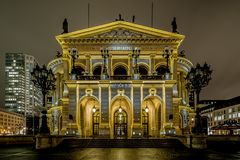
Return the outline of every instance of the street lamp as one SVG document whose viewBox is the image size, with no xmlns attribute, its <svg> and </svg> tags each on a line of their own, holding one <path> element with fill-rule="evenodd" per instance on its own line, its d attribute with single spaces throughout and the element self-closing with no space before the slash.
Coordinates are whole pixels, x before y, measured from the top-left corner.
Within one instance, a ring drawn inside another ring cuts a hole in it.
<svg viewBox="0 0 240 160">
<path fill-rule="evenodd" d="M 101 49 L 101 53 L 103 60 L 103 68 L 102 73 L 103 79 L 106 79 L 108 77 L 108 73 L 107 69 L 108 61 L 107 60 L 109 56 L 109 51 L 106 47 L 105 49 Z"/>
<path fill-rule="evenodd" d="M 146 106 L 145 111 L 147 114 L 149 111 L 149 110 L 148 106 Z"/>
<path fill-rule="evenodd" d="M 49 70 L 47 69 L 45 65 L 44 64 L 41 68 L 39 65 L 36 65 L 32 72 L 31 71 L 32 81 L 37 88 L 41 89 L 42 94 L 43 98 L 43 109 L 41 113 L 42 113 L 41 119 L 42 121 L 40 129 L 40 133 L 42 134 L 46 133 L 48 134 L 50 133 L 49 129 L 47 125 L 47 116 L 46 118 L 47 110 L 45 104 L 46 99 L 46 95 L 51 91 L 55 89 L 55 82 L 56 80 L 53 73 L 51 69 Z"/>
<path fill-rule="evenodd" d="M 168 47 L 166 47 L 163 52 L 163 56 L 166 60 L 167 64 L 167 71 L 165 72 L 170 73 L 169 64 L 169 59 L 171 58 L 173 51 L 173 49 Z"/>
<path fill-rule="evenodd" d="M 122 111 L 122 107 L 120 106 L 118 110 L 121 114 Z"/>
<path fill-rule="evenodd" d="M 92 110 L 94 114 L 96 111 L 96 109 L 95 104 Z"/>
<path fill-rule="evenodd" d="M 186 87 L 190 93 L 191 92 L 194 93 L 194 106 L 196 113 L 194 130 L 193 131 L 198 134 L 202 132 L 201 124 L 200 119 L 201 121 L 201 117 L 199 111 L 199 110 L 197 107 L 197 105 L 199 101 L 199 96 L 201 91 L 203 87 L 206 87 L 211 79 L 212 70 L 210 69 L 210 65 L 209 65 L 205 62 L 203 66 L 202 66 L 199 64 L 197 64 L 195 68 L 193 66 L 190 71 L 186 77 Z"/>
</svg>

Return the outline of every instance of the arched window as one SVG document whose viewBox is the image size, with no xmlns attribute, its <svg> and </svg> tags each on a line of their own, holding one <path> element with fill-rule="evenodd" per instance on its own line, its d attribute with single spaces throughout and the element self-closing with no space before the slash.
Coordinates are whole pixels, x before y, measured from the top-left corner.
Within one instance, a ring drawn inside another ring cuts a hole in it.
<svg viewBox="0 0 240 160">
<path fill-rule="evenodd" d="M 165 74 L 167 71 L 167 67 L 162 65 L 160 66 L 156 69 L 157 75 L 165 75 Z"/>
<path fill-rule="evenodd" d="M 93 71 L 93 75 L 101 75 L 102 67 L 99 65 L 95 67 Z"/>
<path fill-rule="evenodd" d="M 79 75 L 83 75 L 85 71 L 81 66 L 77 66 L 75 67 L 76 69 L 76 74 Z"/>
<path fill-rule="evenodd" d="M 148 75 L 148 71 L 146 67 L 142 65 L 139 66 L 139 71 L 140 75 Z"/>
<path fill-rule="evenodd" d="M 121 66 L 117 66 L 114 71 L 114 75 L 127 75 L 127 69 L 126 71 L 125 67 Z"/>
</svg>

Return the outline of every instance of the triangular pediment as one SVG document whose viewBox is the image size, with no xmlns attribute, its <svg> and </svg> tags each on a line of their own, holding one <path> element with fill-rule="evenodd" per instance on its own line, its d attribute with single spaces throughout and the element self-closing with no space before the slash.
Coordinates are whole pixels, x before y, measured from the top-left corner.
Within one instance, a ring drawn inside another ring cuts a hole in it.
<svg viewBox="0 0 240 160">
<path fill-rule="evenodd" d="M 131 30 L 123 28 L 117 28 L 115 29 L 114 29 L 108 32 L 97 34 L 91 37 L 92 38 L 157 38 L 157 36 L 152 35 L 141 32 L 138 32 Z"/>
<path fill-rule="evenodd" d="M 157 29 L 146 26 L 141 25 L 124 21 L 117 21 L 113 22 L 85 29 L 68 33 L 63 34 L 56 36 L 56 39 L 60 42 L 61 40 L 68 39 L 117 39 L 168 39 L 175 39 L 180 40 L 180 41 L 184 39 L 184 35 L 182 35 Z"/>
</svg>

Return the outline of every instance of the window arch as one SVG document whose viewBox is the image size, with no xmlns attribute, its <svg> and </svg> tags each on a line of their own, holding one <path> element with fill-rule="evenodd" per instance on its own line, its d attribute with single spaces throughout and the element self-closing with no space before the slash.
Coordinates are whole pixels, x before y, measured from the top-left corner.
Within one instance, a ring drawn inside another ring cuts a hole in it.
<svg viewBox="0 0 240 160">
<path fill-rule="evenodd" d="M 125 67 L 121 65 L 119 66 L 117 66 L 114 70 L 114 75 L 127 75 L 127 71 Z"/>
<path fill-rule="evenodd" d="M 76 70 L 76 74 L 79 75 L 83 75 L 85 71 L 83 67 L 79 66 L 75 66 Z"/>
<path fill-rule="evenodd" d="M 146 67 L 143 65 L 139 65 L 139 74 L 142 75 L 148 75 L 148 71 L 147 67 Z"/>
<path fill-rule="evenodd" d="M 157 75 L 165 75 L 165 74 L 167 71 L 167 67 L 163 65 L 162 65 L 158 67 L 157 66 L 156 73 L 157 71 Z"/>
<path fill-rule="evenodd" d="M 101 65 L 97 65 L 99 66 L 94 67 L 93 71 L 93 75 L 101 75 L 102 70 L 102 66 Z"/>
</svg>

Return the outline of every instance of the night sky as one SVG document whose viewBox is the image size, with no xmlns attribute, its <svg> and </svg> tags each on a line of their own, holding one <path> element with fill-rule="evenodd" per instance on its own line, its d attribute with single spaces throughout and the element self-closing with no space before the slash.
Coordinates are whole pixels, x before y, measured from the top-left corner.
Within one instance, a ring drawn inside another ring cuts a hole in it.
<svg viewBox="0 0 240 160">
<path fill-rule="evenodd" d="M 62 32 L 62 23 L 64 18 L 68 18 L 69 26 L 69 31 L 75 31 L 80 29 L 87 28 L 87 6 L 90 2 L 90 26 L 98 25 L 114 21 L 120 12 L 126 21 L 131 21 L 132 14 L 136 16 L 136 23 L 143 25 L 150 26 L 151 22 L 151 0 L 43 0 L 39 1 L 25 0 L 0 0 L 0 62 L 1 66 L 0 71 L 0 105 L 3 106 L 4 102 L 4 56 L 6 52 L 20 52 L 29 54 L 34 56 L 40 64 L 47 64 L 55 55 L 57 50 L 61 49 L 54 37 Z M 171 22 L 173 17 L 177 16 L 178 31 L 186 37 L 180 50 L 184 49 L 188 58 L 195 64 L 198 62 L 202 64 L 206 61 L 214 70 L 211 83 L 201 92 L 201 99 L 226 99 L 240 95 L 240 39 L 240 0 L 154 0 L 154 27 L 162 30 L 171 31 Z"/>
</svg>

